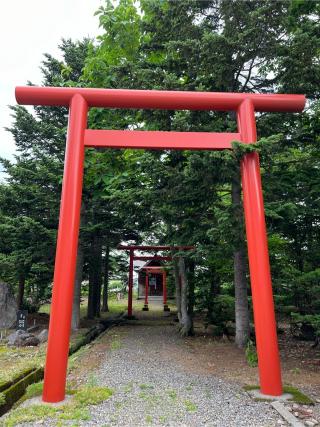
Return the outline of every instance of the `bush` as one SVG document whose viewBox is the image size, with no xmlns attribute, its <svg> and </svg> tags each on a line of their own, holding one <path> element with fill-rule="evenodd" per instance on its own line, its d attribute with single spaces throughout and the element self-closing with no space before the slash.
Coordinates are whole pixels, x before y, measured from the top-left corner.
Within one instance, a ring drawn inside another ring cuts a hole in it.
<svg viewBox="0 0 320 427">
<path fill-rule="evenodd" d="M 254 344 L 251 340 L 249 340 L 246 347 L 245 353 L 247 362 L 250 367 L 256 367 L 258 363 L 258 359 L 255 345 Z"/>
<path fill-rule="evenodd" d="M 23 302 L 23 307 L 22 305 L 23 310 L 27 310 L 29 314 L 33 313 L 37 313 L 39 311 L 41 304 L 39 301 L 33 301 L 30 299 L 25 299 Z"/>
<path fill-rule="evenodd" d="M 226 294 L 222 294 L 213 299 L 212 310 L 208 315 L 208 323 L 215 326 L 215 331 L 214 335 L 219 336 L 225 334 L 228 336 L 234 334 L 234 328 L 232 328 L 232 324 L 234 324 L 235 320 L 235 301 L 234 297 Z"/>
<path fill-rule="evenodd" d="M 221 324 L 225 325 L 226 323 L 231 321 L 235 321 L 235 299 L 233 296 L 222 294 L 213 299 L 213 309 L 209 316 L 210 323 L 217 325 Z"/>
<path fill-rule="evenodd" d="M 304 340 L 320 340 L 320 315 L 302 315 L 298 313 L 291 313 L 291 321 L 290 328 L 292 335 L 296 338 Z"/>
</svg>

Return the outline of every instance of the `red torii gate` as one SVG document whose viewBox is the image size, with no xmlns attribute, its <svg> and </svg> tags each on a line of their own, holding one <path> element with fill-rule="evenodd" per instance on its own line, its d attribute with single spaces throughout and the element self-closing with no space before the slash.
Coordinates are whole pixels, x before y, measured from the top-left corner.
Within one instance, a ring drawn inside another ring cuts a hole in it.
<svg viewBox="0 0 320 427">
<path fill-rule="evenodd" d="M 163 275 L 163 307 L 164 311 L 170 311 L 170 309 L 167 304 L 167 287 L 166 272 L 160 271 L 150 271 L 156 274 L 158 273 Z M 156 256 L 134 256 L 133 259 L 136 260 L 165 260 L 167 261 L 172 260 L 172 256 L 160 256 L 154 255 Z M 145 302 L 144 306 L 143 311 L 148 311 L 148 298 L 149 280 L 148 271 L 146 271 L 145 288 Z M 159 270 L 163 269 L 163 267 L 143 267 L 144 270 L 156 269 Z"/>
<path fill-rule="evenodd" d="M 255 112 L 301 112 L 305 104 L 305 97 L 300 95 L 163 91 L 137 90 L 39 87 L 30 86 L 16 88 L 17 103 L 27 105 L 60 106 L 69 107 L 69 120 L 59 224 L 57 243 L 48 345 L 44 381 L 43 400 L 49 402 L 58 402 L 64 399 L 70 334 L 73 291 L 78 240 L 85 147 L 150 148 L 168 149 L 217 150 L 232 148 L 232 141 L 237 140 L 243 143 L 253 143 L 257 140 L 255 116 Z M 245 155 L 241 163 L 242 185 L 251 282 L 261 393 L 278 396 L 282 393 L 281 375 L 272 290 L 259 162 L 259 155 L 254 152 Z M 87 114 L 90 107 L 183 110 L 237 111 L 238 133 L 175 132 L 96 130 L 87 129 Z"/>
<path fill-rule="evenodd" d="M 118 245 L 117 248 L 119 250 L 125 250 L 129 251 L 129 257 L 130 255 L 129 264 L 129 268 L 128 291 L 128 310 L 127 319 L 133 319 L 132 309 L 132 305 L 133 275 L 133 260 L 148 260 L 152 259 L 159 260 L 171 260 L 173 257 L 159 256 L 158 255 L 152 256 L 135 256 L 134 253 L 135 250 L 146 251 L 166 251 L 173 250 L 177 251 L 182 250 L 190 250 L 194 249 L 194 246 L 179 246 L 157 245 L 127 245 L 129 246 L 122 245 Z M 164 311 L 168 310 L 164 307 Z"/>
<path fill-rule="evenodd" d="M 157 274 L 161 274 L 162 275 L 163 283 L 163 310 L 166 311 L 170 311 L 170 309 L 167 304 L 167 276 L 166 272 L 165 267 L 161 266 L 151 266 L 149 267 L 147 266 L 142 268 L 146 271 L 145 286 L 145 301 L 143 309 L 143 311 L 147 311 L 149 310 L 148 305 L 148 301 L 149 279 L 149 273 Z"/>
</svg>

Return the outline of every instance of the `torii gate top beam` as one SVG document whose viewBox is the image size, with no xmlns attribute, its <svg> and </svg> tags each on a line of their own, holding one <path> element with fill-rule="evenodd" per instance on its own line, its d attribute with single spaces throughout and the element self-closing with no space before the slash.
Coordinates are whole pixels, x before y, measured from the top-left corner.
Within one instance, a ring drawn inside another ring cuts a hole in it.
<svg viewBox="0 0 320 427">
<path fill-rule="evenodd" d="M 148 273 L 162 274 L 166 272 L 166 267 L 162 266 L 148 267 L 142 267 L 141 270 L 145 270 L 147 274 Z"/>
<path fill-rule="evenodd" d="M 87 107 L 160 109 L 179 110 L 201 110 L 224 111 L 239 111 L 241 105 L 245 103 L 250 104 L 251 111 L 277 112 L 301 112 L 305 103 L 305 97 L 301 95 L 271 94 L 227 93 L 175 91 L 138 90 L 118 89 L 63 88 L 27 86 L 29 87 L 16 87 L 16 98 L 18 103 L 28 105 L 61 106 L 70 106 L 72 98 L 79 97 L 84 101 Z M 232 141 L 238 141 L 247 142 L 247 137 L 240 128 L 237 132 L 190 132 L 127 130 L 106 130 L 84 129 L 84 147 L 99 147 L 145 149 L 212 150 L 232 149 Z"/>
<path fill-rule="evenodd" d="M 156 255 L 154 256 L 133 256 L 133 260 L 147 261 L 150 260 L 161 261 L 159 260 L 166 261 L 171 261 L 172 259 L 172 257 L 170 256 L 160 256 Z"/>
<path fill-rule="evenodd" d="M 137 250 L 146 251 L 171 250 L 171 249 L 176 250 L 192 250 L 196 248 L 193 246 L 175 246 L 161 245 L 157 246 L 147 245 L 127 245 L 129 246 L 122 245 L 118 245 L 117 248 L 119 250 Z"/>
<path fill-rule="evenodd" d="M 74 95 L 79 94 L 85 99 L 89 107 L 148 109 L 190 110 L 236 111 L 242 102 L 246 99 L 252 101 L 255 111 L 266 112 L 299 112 L 303 110 L 305 103 L 305 95 L 270 94 L 231 93 L 211 92 L 169 91 L 145 90 L 115 89 L 73 88 L 61 88 L 28 86 L 26 87 L 16 87 L 15 91 L 17 103 L 27 105 L 60 106 L 69 106 L 70 102 Z"/>
</svg>

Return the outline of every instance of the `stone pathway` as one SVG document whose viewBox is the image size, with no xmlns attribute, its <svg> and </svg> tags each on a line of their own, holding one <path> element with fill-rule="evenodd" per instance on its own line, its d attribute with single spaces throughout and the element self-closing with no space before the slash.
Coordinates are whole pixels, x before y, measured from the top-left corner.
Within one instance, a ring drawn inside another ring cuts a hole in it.
<svg viewBox="0 0 320 427">
<path fill-rule="evenodd" d="M 183 360 L 187 354 L 181 356 L 181 362 L 170 358 L 170 348 L 179 344 L 179 340 L 184 340 L 178 334 L 174 325 L 167 322 L 160 324 L 156 322 L 145 321 L 144 323 L 132 323 L 112 330 L 113 340 L 110 351 L 106 353 L 100 369 L 93 374 L 93 378 L 98 384 L 110 387 L 114 390 L 114 394 L 107 402 L 91 408 L 92 419 L 79 425 L 86 426 L 126 426 L 130 427 L 147 426 L 180 426 L 259 427 L 276 426 L 280 416 L 271 408 L 270 403 L 260 402 L 255 402 L 239 387 L 213 376 L 191 373 L 184 367 Z"/>
</svg>

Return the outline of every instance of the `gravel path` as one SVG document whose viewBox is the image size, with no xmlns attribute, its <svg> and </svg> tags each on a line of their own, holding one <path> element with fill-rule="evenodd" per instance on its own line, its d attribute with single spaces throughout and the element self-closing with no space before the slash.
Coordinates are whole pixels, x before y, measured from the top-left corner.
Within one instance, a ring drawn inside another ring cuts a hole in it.
<svg viewBox="0 0 320 427">
<path fill-rule="evenodd" d="M 169 324 L 155 325 L 146 324 L 126 325 L 112 330 L 113 338 L 112 350 L 106 353 L 105 358 L 100 368 L 94 375 L 97 382 L 114 390 L 114 394 L 107 402 L 91 408 L 92 419 L 80 425 L 87 426 L 126 426 L 135 427 L 148 425 L 155 426 L 179 426 L 260 427 L 275 426 L 279 417 L 267 402 L 253 402 L 241 388 L 215 377 L 195 374 L 187 371 L 183 364 L 170 359 L 170 347 L 179 344 L 179 340 L 183 340 L 178 334 L 175 327 Z"/>
</svg>

